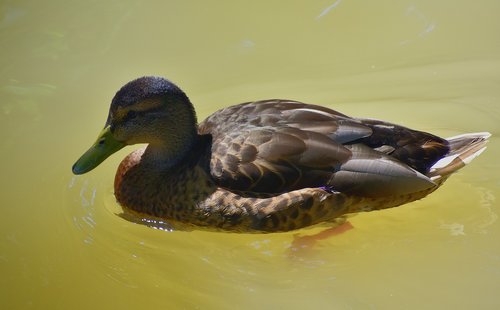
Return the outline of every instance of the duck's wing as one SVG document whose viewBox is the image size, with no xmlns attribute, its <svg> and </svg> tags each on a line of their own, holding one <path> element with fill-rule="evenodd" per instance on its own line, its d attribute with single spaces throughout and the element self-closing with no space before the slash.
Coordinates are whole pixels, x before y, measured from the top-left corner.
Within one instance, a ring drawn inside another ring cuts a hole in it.
<svg viewBox="0 0 500 310">
<path fill-rule="evenodd" d="M 414 170 L 385 154 L 357 142 L 372 135 L 372 129 L 359 121 L 327 108 L 292 101 L 273 100 L 261 102 L 246 103 L 219 111 L 200 124 L 200 133 L 212 135 L 212 150 L 210 168 L 212 176 L 220 186 L 234 190 L 262 193 L 276 193 L 308 187 L 327 187 L 333 190 L 349 191 L 353 194 L 365 195 L 375 191 L 370 190 L 376 184 L 383 184 L 390 189 L 383 192 L 406 192 L 416 184 L 418 188 L 432 186 L 432 182 Z M 408 181 L 401 187 L 401 178 Z"/>
</svg>

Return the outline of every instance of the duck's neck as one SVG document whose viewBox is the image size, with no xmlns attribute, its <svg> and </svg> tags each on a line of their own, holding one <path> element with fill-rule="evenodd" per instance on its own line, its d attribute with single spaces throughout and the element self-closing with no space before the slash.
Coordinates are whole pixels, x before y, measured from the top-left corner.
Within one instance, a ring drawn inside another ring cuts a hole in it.
<svg viewBox="0 0 500 310">
<path fill-rule="evenodd" d="M 184 159 L 197 143 L 199 137 L 197 131 L 197 122 L 193 106 L 183 92 L 181 95 L 182 99 L 170 101 L 166 108 L 167 115 L 176 115 L 175 121 L 164 121 L 159 129 L 158 127 L 154 135 L 150 136 L 150 140 L 142 158 L 142 162 L 150 166 L 156 170 L 160 169 L 164 171 L 172 168 Z"/>
<path fill-rule="evenodd" d="M 144 165 L 144 168 L 150 168 L 157 171 L 159 170 L 166 171 L 179 164 L 183 159 L 187 157 L 196 144 L 198 139 L 198 135 L 195 130 L 183 135 L 182 139 L 174 139 L 166 140 L 156 143 L 150 143 L 145 150 L 141 161 Z"/>
</svg>

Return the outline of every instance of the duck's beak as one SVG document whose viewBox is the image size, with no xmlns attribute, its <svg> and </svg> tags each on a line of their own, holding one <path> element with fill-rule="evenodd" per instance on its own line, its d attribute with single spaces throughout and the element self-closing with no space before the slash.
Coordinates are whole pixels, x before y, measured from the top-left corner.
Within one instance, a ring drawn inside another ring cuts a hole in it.
<svg viewBox="0 0 500 310">
<path fill-rule="evenodd" d="M 124 142 L 118 141 L 112 136 L 109 125 L 103 129 L 95 143 L 83 154 L 73 166 L 72 169 L 73 173 L 77 175 L 86 173 L 90 171 L 96 167 L 101 163 L 108 157 L 122 148 L 126 145 Z"/>
</svg>

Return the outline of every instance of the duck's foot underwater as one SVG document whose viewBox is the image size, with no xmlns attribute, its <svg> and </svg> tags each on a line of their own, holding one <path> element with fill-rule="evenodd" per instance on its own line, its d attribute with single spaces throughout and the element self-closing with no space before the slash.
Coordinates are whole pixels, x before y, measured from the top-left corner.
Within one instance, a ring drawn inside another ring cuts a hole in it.
<svg viewBox="0 0 500 310">
<path fill-rule="evenodd" d="M 306 253 L 310 252 L 314 247 L 320 240 L 324 240 L 338 235 L 347 232 L 355 227 L 344 217 L 343 217 L 336 220 L 334 226 L 325 229 L 317 233 L 310 235 L 306 235 L 294 234 L 292 242 L 289 249 L 293 254 L 301 256 Z"/>
</svg>

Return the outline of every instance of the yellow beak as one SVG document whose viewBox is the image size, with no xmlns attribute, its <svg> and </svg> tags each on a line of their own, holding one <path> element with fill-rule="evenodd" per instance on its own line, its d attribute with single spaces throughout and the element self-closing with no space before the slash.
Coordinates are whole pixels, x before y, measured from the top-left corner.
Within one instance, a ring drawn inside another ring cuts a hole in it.
<svg viewBox="0 0 500 310">
<path fill-rule="evenodd" d="M 77 175 L 83 174 L 90 171 L 96 167 L 112 154 L 123 148 L 126 144 L 123 142 L 117 141 L 112 135 L 110 130 L 110 126 L 106 126 L 102 131 L 98 137 L 95 143 L 83 154 L 73 166 L 72 169 L 73 173 Z"/>
</svg>

